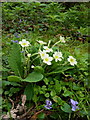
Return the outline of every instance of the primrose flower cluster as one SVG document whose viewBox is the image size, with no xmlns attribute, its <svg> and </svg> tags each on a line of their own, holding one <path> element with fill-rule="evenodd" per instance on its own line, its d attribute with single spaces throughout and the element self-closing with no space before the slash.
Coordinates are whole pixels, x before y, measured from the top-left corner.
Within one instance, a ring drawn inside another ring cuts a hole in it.
<svg viewBox="0 0 90 120">
<path fill-rule="evenodd" d="M 50 46 L 44 46 L 44 45 L 48 44 L 47 43 L 40 40 L 41 41 L 36 41 L 41 45 L 39 46 L 43 46 L 43 48 L 43 50 L 39 49 L 39 52 L 38 52 L 40 56 L 43 61 L 43 63 L 48 64 L 46 65 L 51 65 L 53 60 L 55 60 L 55 62 L 62 61 L 63 57 L 62 52 L 58 51 L 53 52 L 53 49 L 51 48 L 48 47 Z M 19 44 L 23 47 L 27 47 L 31 45 L 28 40 L 27 42 L 26 39 L 22 39 L 22 41 L 19 41 Z M 72 56 L 69 56 L 67 60 L 68 60 L 68 63 L 69 61 L 72 66 L 73 66 L 77 64 L 77 63 L 76 59 Z M 60 42 L 66 43 L 65 42 L 65 41 L 64 37 L 60 36 Z M 53 53 L 52 57 L 51 55 L 50 57 L 50 53 Z M 29 58 L 31 55 L 32 54 L 28 54 Z"/>
<path fill-rule="evenodd" d="M 54 52 L 53 57 L 50 57 L 49 54 L 46 53 L 53 52 L 53 50 L 52 49 L 47 47 L 47 46 L 42 47 L 45 49 L 42 51 L 40 49 L 39 53 L 41 57 L 41 58 L 45 64 L 46 62 L 47 65 L 51 65 L 51 62 L 54 58 L 55 60 L 55 62 L 60 61 L 61 61 L 63 57 L 62 58 L 62 53 L 58 51 L 59 52 Z"/>
<path fill-rule="evenodd" d="M 44 48 L 43 52 L 42 50 L 39 50 L 39 55 L 40 53 L 41 58 L 45 64 L 46 62 L 47 65 L 51 65 L 51 62 L 54 58 L 55 62 L 61 61 L 63 59 L 62 52 L 58 51 L 57 51 L 53 53 L 53 57 L 49 56 L 50 55 L 46 53 L 48 53 L 53 52 L 52 48 L 50 48 L 47 46 L 43 46 L 43 50 Z M 71 56 L 70 55 L 68 59 L 67 59 L 70 63 L 73 67 L 76 63 L 77 65 L 77 63 L 76 59 Z M 60 42 L 66 43 L 65 42 L 64 37 L 60 36 Z M 42 45 L 46 44 L 46 43 L 42 41 L 37 41 Z"/>
</svg>

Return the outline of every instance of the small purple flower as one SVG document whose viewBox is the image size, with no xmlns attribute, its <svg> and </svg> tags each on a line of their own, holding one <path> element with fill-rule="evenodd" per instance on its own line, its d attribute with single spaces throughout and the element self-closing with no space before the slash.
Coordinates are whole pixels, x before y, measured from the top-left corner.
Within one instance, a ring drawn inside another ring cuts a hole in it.
<svg viewBox="0 0 90 120">
<path fill-rule="evenodd" d="M 46 105 L 44 107 L 47 109 L 51 109 L 52 107 L 51 108 L 52 102 L 48 100 L 46 100 Z"/>
<path fill-rule="evenodd" d="M 71 104 L 74 105 L 78 104 L 78 102 L 73 100 L 74 99 L 70 99 Z"/>
<path fill-rule="evenodd" d="M 23 21 L 20 19 L 19 22 L 20 23 Z"/>
<path fill-rule="evenodd" d="M 19 38 L 18 34 L 19 35 L 18 33 L 14 33 L 14 36 L 17 38 Z"/>
<path fill-rule="evenodd" d="M 73 100 L 74 99 L 70 99 L 70 102 L 72 107 L 72 111 L 76 111 L 76 109 L 79 109 L 78 106 L 75 106 L 79 103 L 78 102 Z"/>
<path fill-rule="evenodd" d="M 72 111 L 76 111 L 76 109 L 79 109 L 78 106 L 74 105 L 76 106 L 72 106 Z"/>
<path fill-rule="evenodd" d="M 25 32 L 28 33 L 28 31 Z"/>
<path fill-rule="evenodd" d="M 18 43 L 18 40 L 13 41 L 15 40 L 11 40 L 11 42 L 16 43 Z"/>
<path fill-rule="evenodd" d="M 24 51 L 21 51 L 21 53 L 24 53 Z"/>
</svg>

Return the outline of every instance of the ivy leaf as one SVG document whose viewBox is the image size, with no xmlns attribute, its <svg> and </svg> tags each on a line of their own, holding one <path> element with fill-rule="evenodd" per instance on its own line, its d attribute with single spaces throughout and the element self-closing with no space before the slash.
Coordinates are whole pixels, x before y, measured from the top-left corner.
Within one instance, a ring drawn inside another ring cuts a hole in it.
<svg viewBox="0 0 90 120">
<path fill-rule="evenodd" d="M 34 72 L 30 73 L 27 77 L 28 78 L 22 79 L 22 81 L 29 82 L 37 82 L 42 80 L 43 79 L 43 75 L 39 72 Z"/>
<path fill-rule="evenodd" d="M 71 113 L 72 112 L 71 109 L 70 105 L 69 105 L 66 103 L 65 102 L 63 106 L 61 106 L 61 110 L 62 110 L 67 113 Z"/>
</svg>

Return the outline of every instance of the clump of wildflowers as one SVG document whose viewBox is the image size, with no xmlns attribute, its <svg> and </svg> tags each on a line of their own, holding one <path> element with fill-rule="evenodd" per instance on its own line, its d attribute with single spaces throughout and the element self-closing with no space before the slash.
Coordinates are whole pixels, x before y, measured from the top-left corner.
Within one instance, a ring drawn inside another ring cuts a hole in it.
<svg viewBox="0 0 90 120">
<path fill-rule="evenodd" d="M 52 108 L 51 105 L 52 107 L 52 102 L 50 100 L 46 100 L 46 105 L 44 107 L 47 109 L 51 109 Z"/>
<path fill-rule="evenodd" d="M 70 99 L 70 102 L 72 107 L 72 111 L 76 111 L 76 109 L 79 109 L 78 106 L 75 106 L 79 103 L 78 102 L 73 100 L 74 99 Z"/>
</svg>

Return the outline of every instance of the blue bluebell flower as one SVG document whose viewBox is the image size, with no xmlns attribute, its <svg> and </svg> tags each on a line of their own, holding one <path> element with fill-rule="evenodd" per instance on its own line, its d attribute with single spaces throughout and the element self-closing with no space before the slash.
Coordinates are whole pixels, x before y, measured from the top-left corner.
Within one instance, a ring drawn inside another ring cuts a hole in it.
<svg viewBox="0 0 90 120">
<path fill-rule="evenodd" d="M 74 99 L 70 99 L 70 102 L 72 107 L 72 111 L 77 111 L 75 110 L 80 108 L 79 107 L 75 105 L 79 104 L 77 103 L 79 102 L 72 100 Z"/>
<path fill-rule="evenodd" d="M 47 109 L 51 109 L 52 108 L 51 105 L 52 107 L 52 102 L 50 100 L 46 100 L 46 105 L 44 107 Z"/>
</svg>

